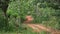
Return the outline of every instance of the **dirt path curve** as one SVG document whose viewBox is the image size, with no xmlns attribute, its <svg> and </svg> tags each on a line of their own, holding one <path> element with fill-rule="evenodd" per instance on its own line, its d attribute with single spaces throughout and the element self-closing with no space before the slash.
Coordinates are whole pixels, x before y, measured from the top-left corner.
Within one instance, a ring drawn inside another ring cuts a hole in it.
<svg viewBox="0 0 60 34">
<path fill-rule="evenodd" d="M 44 26 L 40 24 L 27 24 L 27 25 L 37 32 L 39 32 L 43 30 L 49 32 L 51 32 L 51 34 L 60 34 L 60 31 L 55 30 L 49 27 Z"/>
</svg>

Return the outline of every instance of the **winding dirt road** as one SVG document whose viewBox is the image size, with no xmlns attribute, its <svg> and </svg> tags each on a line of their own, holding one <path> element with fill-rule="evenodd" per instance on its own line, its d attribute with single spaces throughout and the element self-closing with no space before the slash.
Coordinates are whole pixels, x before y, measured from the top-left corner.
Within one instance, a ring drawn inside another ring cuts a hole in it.
<svg viewBox="0 0 60 34">
<path fill-rule="evenodd" d="M 31 27 L 35 32 L 39 32 L 43 30 L 51 33 L 52 34 L 60 34 L 60 31 L 53 29 L 49 27 L 44 26 L 40 24 L 27 24 L 27 26 Z"/>
</svg>

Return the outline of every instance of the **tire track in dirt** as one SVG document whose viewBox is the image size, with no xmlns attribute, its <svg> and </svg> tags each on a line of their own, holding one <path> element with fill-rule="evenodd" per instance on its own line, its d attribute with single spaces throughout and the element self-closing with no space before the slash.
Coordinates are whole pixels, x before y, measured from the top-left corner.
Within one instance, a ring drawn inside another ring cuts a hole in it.
<svg viewBox="0 0 60 34">
<path fill-rule="evenodd" d="M 42 31 L 43 30 L 49 32 L 51 32 L 51 34 L 60 34 L 60 31 L 55 30 L 42 25 L 38 24 L 26 24 L 34 30 L 38 32 Z"/>
<path fill-rule="evenodd" d="M 32 31 L 39 32 L 40 32 L 39 28 L 37 28 L 31 24 L 26 24 L 34 30 Z"/>
</svg>

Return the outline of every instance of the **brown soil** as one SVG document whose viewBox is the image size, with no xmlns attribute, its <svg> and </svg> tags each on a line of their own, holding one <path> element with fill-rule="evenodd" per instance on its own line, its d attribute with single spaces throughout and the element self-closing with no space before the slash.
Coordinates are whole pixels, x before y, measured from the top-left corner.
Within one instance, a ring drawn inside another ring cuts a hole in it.
<svg viewBox="0 0 60 34">
<path fill-rule="evenodd" d="M 51 33 L 52 34 L 60 34 L 60 31 L 53 29 L 49 27 L 44 26 L 40 24 L 26 24 L 34 30 L 32 31 L 39 32 L 43 30 Z"/>
</svg>

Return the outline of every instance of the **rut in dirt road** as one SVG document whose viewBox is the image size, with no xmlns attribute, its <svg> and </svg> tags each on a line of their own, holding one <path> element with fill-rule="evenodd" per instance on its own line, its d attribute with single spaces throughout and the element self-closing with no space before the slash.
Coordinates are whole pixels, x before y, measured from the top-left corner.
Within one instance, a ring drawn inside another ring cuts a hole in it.
<svg viewBox="0 0 60 34">
<path fill-rule="evenodd" d="M 40 29 L 36 27 L 31 24 L 26 24 L 34 30 L 32 31 L 39 32 L 40 32 Z"/>
<path fill-rule="evenodd" d="M 60 34 L 60 31 L 55 30 L 42 25 L 38 24 L 27 24 L 27 25 L 37 32 L 39 32 L 43 30 L 49 32 L 53 34 Z"/>
</svg>

